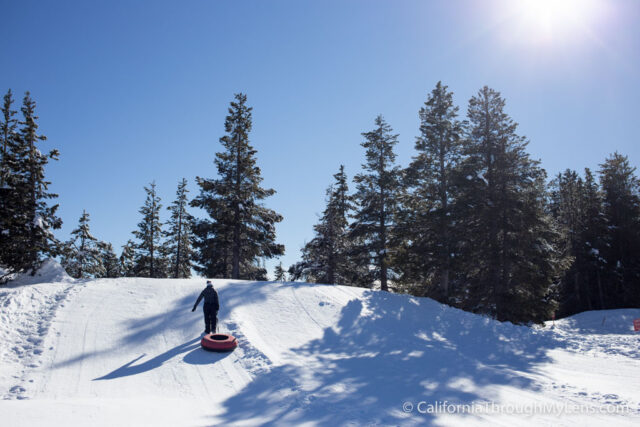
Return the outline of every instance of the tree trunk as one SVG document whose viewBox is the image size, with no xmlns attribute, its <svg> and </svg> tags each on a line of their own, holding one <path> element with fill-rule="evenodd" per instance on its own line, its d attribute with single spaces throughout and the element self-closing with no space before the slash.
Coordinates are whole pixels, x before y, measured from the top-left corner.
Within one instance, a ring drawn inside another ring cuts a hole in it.
<svg viewBox="0 0 640 427">
<path fill-rule="evenodd" d="M 586 283 L 584 287 L 586 296 L 587 308 L 587 310 L 592 310 L 593 308 L 591 292 L 591 287 L 588 274 L 585 278 L 586 279 Z"/>
<path fill-rule="evenodd" d="M 579 280 L 579 273 L 576 271 L 574 275 L 574 291 L 576 295 L 578 310 L 580 311 L 584 311 L 584 305 L 582 301 L 582 296 L 580 291 Z"/>
<path fill-rule="evenodd" d="M 335 247 L 335 243 L 336 239 L 334 225 L 334 218 L 333 211 L 329 211 L 328 221 L 329 229 L 329 235 L 331 244 L 329 248 L 329 252 L 327 262 L 327 282 L 330 284 L 335 284 L 335 262 L 336 264 L 335 255 L 336 250 Z"/>
<path fill-rule="evenodd" d="M 388 291 L 387 276 L 386 251 L 386 227 L 384 211 L 384 204 L 382 204 L 381 213 L 381 227 L 380 229 L 381 247 L 379 255 L 381 290 Z"/>
<path fill-rule="evenodd" d="M 7 149 L 8 143 L 8 136 L 9 136 L 8 132 L 9 122 L 5 123 L 6 128 L 3 133 L 2 159 L 0 165 L 0 188 L 4 188 L 5 176 L 6 170 L 5 172 L 6 155 L 8 148 Z"/>
<path fill-rule="evenodd" d="M 37 233 L 35 222 L 37 210 L 36 184 L 35 149 L 33 138 L 30 138 L 30 175 L 29 179 L 31 195 L 31 207 L 30 218 L 32 222 L 30 229 L 30 249 L 33 259 L 31 260 L 34 264 L 37 260 L 38 254 L 36 233 Z M 31 275 L 35 275 L 35 269 L 35 265 L 32 265 L 34 268 L 32 268 Z"/>
<path fill-rule="evenodd" d="M 239 279 L 240 273 L 239 274 L 240 254 L 240 208 L 238 199 L 240 195 L 240 146 L 239 141 L 236 141 L 236 197 L 234 209 L 234 216 L 235 214 L 234 223 L 233 239 L 232 258 L 232 279 Z"/>
<path fill-rule="evenodd" d="M 240 234 L 239 211 L 239 206 L 236 206 L 235 211 L 236 216 L 236 220 L 234 226 L 233 242 L 232 255 L 232 279 L 239 279 L 240 250 Z"/>
<path fill-rule="evenodd" d="M 79 261 L 80 268 L 79 266 L 79 277 L 80 279 L 84 278 L 84 269 L 85 253 L 84 249 L 85 245 L 85 240 L 83 235 L 81 238 L 80 252 Z"/>
<path fill-rule="evenodd" d="M 440 137 L 439 151 L 440 175 L 440 198 L 442 210 L 441 233 L 441 244 L 444 252 L 442 255 L 440 268 L 442 269 L 441 276 L 441 291 L 446 301 L 448 301 L 449 291 L 450 257 L 450 250 L 448 230 L 448 224 L 450 220 L 448 216 L 448 185 L 445 164 L 445 151 L 446 149 L 442 134 Z"/>
<path fill-rule="evenodd" d="M 600 305 L 600 309 L 605 309 L 604 297 L 601 280 L 601 275 L 599 270 L 597 270 L 597 282 L 599 295 Z"/>
<path fill-rule="evenodd" d="M 150 268 L 149 277 L 153 278 L 155 273 L 154 268 L 154 230 L 155 198 L 155 194 L 152 199 L 151 215 L 150 230 Z"/>
<path fill-rule="evenodd" d="M 178 225 L 177 244 L 176 263 L 175 274 L 175 278 L 179 278 L 180 276 L 179 266 L 180 266 L 181 239 L 182 223 L 182 201 L 179 206 Z"/>
<path fill-rule="evenodd" d="M 441 277 L 441 288 L 446 301 L 448 301 L 449 291 L 449 280 L 450 272 L 449 268 L 445 268 L 442 272 Z"/>
<path fill-rule="evenodd" d="M 335 284 L 335 267 L 334 265 L 335 261 L 333 253 L 332 252 L 329 256 L 327 270 L 327 282 L 330 284 Z"/>
<path fill-rule="evenodd" d="M 381 246 L 379 254 L 381 290 L 388 291 L 387 276 L 386 253 L 387 249 L 386 244 L 386 225 L 385 198 L 384 187 L 381 182 L 380 189 L 380 236 Z M 384 166 L 382 153 L 381 152 L 380 161 L 380 170 L 381 180 L 384 173 Z"/>
</svg>

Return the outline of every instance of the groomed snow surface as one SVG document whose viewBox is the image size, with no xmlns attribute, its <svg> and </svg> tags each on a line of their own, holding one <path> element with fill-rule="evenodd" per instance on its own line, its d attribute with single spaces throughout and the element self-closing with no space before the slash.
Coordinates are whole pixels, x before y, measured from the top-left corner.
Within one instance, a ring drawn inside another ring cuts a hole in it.
<svg viewBox="0 0 640 427">
<path fill-rule="evenodd" d="M 503 323 L 438 304 L 432 300 L 348 287 L 295 283 L 213 281 L 221 300 L 219 331 L 231 333 L 239 339 L 239 347 L 232 353 L 209 353 L 199 347 L 203 324 L 201 308 L 195 313 L 190 312 L 205 280 L 115 279 L 73 281 L 51 263 L 38 279 L 49 283 L 26 284 L 24 277 L 0 289 L 0 424 L 8 426 L 122 426 L 126 425 L 181 426 L 233 425 L 496 425 L 637 425 L 640 421 L 640 336 L 633 332 L 632 318 L 640 318 L 639 309 L 586 312 L 540 329 Z"/>
</svg>

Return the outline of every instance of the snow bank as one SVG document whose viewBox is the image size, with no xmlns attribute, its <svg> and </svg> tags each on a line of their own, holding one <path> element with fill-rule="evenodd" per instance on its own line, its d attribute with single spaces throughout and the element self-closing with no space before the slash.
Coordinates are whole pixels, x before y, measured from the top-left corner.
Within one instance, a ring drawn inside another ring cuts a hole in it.
<svg viewBox="0 0 640 427">
<path fill-rule="evenodd" d="M 42 264 L 34 276 L 29 273 L 25 273 L 15 276 L 6 286 L 12 287 L 26 285 L 41 283 L 66 282 L 70 282 L 75 280 L 69 276 L 61 265 L 56 261 L 50 258 L 41 263 Z"/>
<path fill-rule="evenodd" d="M 0 287 L 0 344 L 0 384 L 6 384 L 5 390 L 0 388 L 0 395 L 5 399 L 14 398 L 23 399 L 27 390 L 25 385 L 34 381 L 29 372 L 42 364 L 41 356 L 46 350 L 45 344 L 52 322 L 57 310 L 62 307 L 70 291 L 73 280 L 56 261 L 49 259 L 44 261 L 37 273 L 33 277 L 29 274 L 20 274 L 7 284 Z"/>
<path fill-rule="evenodd" d="M 633 335 L 638 333 L 633 330 L 633 320 L 640 317 L 640 309 L 617 309 L 613 310 L 589 311 L 577 314 L 570 317 L 556 321 L 555 325 L 559 330 L 581 334 L 620 334 Z M 550 326 L 553 322 L 547 322 Z"/>
</svg>

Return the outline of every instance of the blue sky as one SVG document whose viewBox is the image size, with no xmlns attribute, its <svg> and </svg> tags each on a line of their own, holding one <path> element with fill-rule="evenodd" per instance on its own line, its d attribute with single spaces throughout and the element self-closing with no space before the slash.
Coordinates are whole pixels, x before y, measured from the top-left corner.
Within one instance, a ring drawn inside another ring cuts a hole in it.
<svg viewBox="0 0 640 427">
<path fill-rule="evenodd" d="M 438 80 L 449 86 L 464 116 L 468 100 L 485 84 L 501 92 L 507 102 L 506 111 L 520 124 L 519 132 L 530 139 L 529 151 L 551 175 L 565 169 L 596 168 L 614 150 L 628 155 L 634 167 L 640 164 L 638 101 L 640 93 L 640 2 L 633 0 L 568 0 L 563 10 L 543 0 L 546 10 L 532 9 L 531 0 L 355 1 L 58 1 L 0 0 L 3 19 L 0 25 L 0 92 L 11 88 L 19 100 L 27 89 L 36 98 L 41 130 L 49 139 L 42 148 L 59 148 L 61 157 L 47 168 L 52 190 L 58 193 L 64 227 L 57 235 L 66 240 L 84 209 L 90 213 L 92 232 L 100 239 L 113 242 L 118 253 L 141 218 L 137 211 L 146 198 L 142 187 L 155 180 L 165 208 L 173 199 L 179 179 L 188 178 L 192 197 L 196 195 L 195 176 L 215 177 L 213 158 L 220 145 L 226 111 L 235 92 L 247 93 L 254 119 L 251 141 L 256 149 L 265 184 L 278 192 L 266 203 L 286 218 L 277 226 L 278 240 L 286 246 L 286 255 L 267 264 L 270 268 L 281 260 L 285 267 L 299 259 L 302 244 L 313 237 L 312 228 L 324 206 L 324 192 L 342 162 L 351 179 L 364 160 L 361 132 L 371 130 L 375 116 L 381 113 L 399 135 L 398 162 L 405 166 L 411 157 L 419 123 L 417 112 Z"/>
</svg>

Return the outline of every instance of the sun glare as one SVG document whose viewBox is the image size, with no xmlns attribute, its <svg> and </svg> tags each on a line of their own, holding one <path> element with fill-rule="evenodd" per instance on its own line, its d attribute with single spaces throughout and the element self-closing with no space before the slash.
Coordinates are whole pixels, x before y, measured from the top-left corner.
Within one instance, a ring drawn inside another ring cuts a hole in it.
<svg viewBox="0 0 640 427">
<path fill-rule="evenodd" d="M 513 0 L 511 3 L 519 17 L 517 25 L 522 26 L 520 29 L 525 31 L 536 39 L 555 39 L 559 37 L 565 38 L 579 36 L 591 25 L 597 12 L 597 0 Z"/>
</svg>

